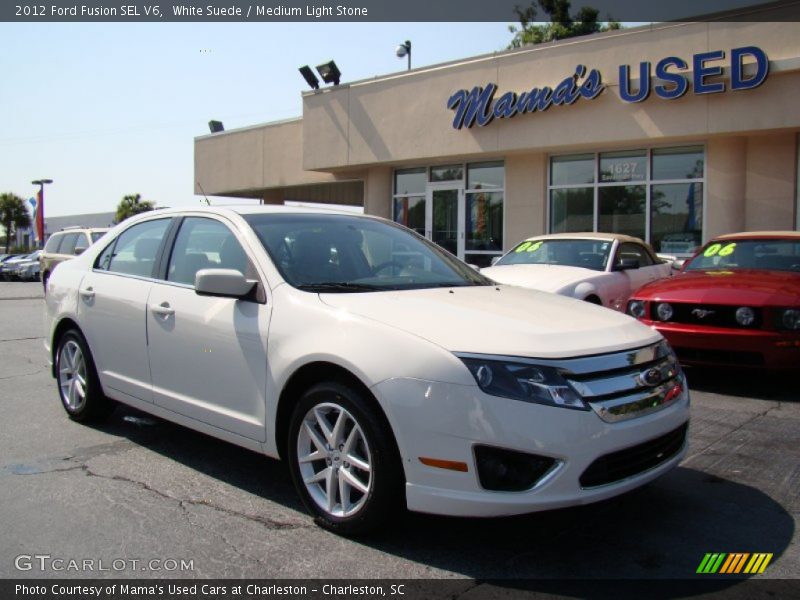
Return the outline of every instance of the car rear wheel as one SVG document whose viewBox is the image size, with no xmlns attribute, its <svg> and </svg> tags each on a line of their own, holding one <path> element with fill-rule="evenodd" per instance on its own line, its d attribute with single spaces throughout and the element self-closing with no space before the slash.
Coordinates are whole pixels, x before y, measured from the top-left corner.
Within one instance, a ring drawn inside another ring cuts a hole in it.
<svg viewBox="0 0 800 600">
<path fill-rule="evenodd" d="M 107 417 L 114 410 L 114 405 L 102 392 L 92 356 L 82 335 L 76 329 L 71 329 L 59 338 L 56 355 L 56 376 L 59 394 L 63 406 L 71 419 L 82 422 L 98 421 Z"/>
<path fill-rule="evenodd" d="M 402 471 L 389 428 L 359 391 L 340 383 L 330 382 L 315 385 L 305 393 L 296 407 L 290 423 L 288 450 L 291 473 L 296 487 L 305 505 L 319 525 L 342 535 L 362 534 L 374 529 L 403 508 L 403 482 Z"/>
</svg>

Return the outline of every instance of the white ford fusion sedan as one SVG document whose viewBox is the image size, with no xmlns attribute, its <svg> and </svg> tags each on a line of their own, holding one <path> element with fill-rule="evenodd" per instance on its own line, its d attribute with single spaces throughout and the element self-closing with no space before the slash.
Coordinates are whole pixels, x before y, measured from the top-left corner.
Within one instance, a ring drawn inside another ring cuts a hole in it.
<svg viewBox="0 0 800 600">
<path fill-rule="evenodd" d="M 496 284 L 415 233 L 384 219 L 286 207 L 212 208 L 159 210 L 126 220 L 80 256 L 57 266 L 48 280 L 46 344 L 61 401 L 72 420 L 89 422 L 108 415 L 117 401 L 263 454 L 286 459 L 301 499 L 320 524 L 345 535 L 368 531 L 402 508 L 431 513 L 473 516 L 509 515 L 598 501 L 638 487 L 675 467 L 685 452 L 690 393 L 672 350 L 657 332 L 626 316 L 569 298 Z"/>
</svg>

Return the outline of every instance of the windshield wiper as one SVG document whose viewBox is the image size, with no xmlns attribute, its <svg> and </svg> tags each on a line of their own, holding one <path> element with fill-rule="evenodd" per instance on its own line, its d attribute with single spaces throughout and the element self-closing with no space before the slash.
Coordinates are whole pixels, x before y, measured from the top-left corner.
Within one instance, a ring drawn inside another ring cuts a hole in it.
<svg viewBox="0 0 800 600">
<path fill-rule="evenodd" d="M 311 283 L 298 285 L 297 288 L 304 291 L 324 293 L 327 292 L 359 292 L 380 290 L 387 289 L 376 285 L 349 282 L 325 282 L 323 283 Z"/>
</svg>

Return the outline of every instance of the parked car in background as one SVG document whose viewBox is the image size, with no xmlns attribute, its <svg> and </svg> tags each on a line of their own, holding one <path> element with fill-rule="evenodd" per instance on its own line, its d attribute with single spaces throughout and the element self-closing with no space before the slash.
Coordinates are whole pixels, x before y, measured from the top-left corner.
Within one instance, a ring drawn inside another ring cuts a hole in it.
<svg viewBox="0 0 800 600">
<path fill-rule="evenodd" d="M 68 227 L 51 235 L 44 247 L 44 251 L 41 257 L 40 266 L 42 283 L 46 285 L 47 280 L 57 264 L 75 257 L 83 252 L 109 230 L 108 228 L 92 228 Z"/>
<path fill-rule="evenodd" d="M 38 250 L 30 254 L 16 256 L 3 261 L 0 265 L 0 277 L 3 280 L 8 281 L 17 279 L 17 267 L 21 264 L 34 260 L 38 261 L 42 251 Z"/>
<path fill-rule="evenodd" d="M 38 281 L 40 277 L 40 261 L 38 256 L 35 259 L 18 263 L 15 268 L 13 276 L 14 280 L 27 281 Z"/>
<path fill-rule="evenodd" d="M 594 233 L 564 233 L 533 237 L 523 241 L 502 257 L 491 267 L 482 269 L 481 273 L 500 283 L 541 290 L 568 296 L 624 312 L 629 295 L 644 284 L 672 275 L 671 264 L 658 258 L 650 246 L 640 239 L 620 234 Z"/>
<path fill-rule="evenodd" d="M 77 421 L 103 418 L 112 408 L 109 398 L 287 462 L 298 493 L 319 524 L 341 533 L 359 533 L 379 526 L 405 507 L 427 513 L 469 516 L 509 515 L 587 503 L 615 496 L 649 482 L 677 465 L 685 453 L 690 394 L 674 354 L 659 333 L 624 315 L 556 295 L 495 284 L 435 244 L 396 223 L 375 217 L 289 207 L 169 209 L 132 216 L 82 255 L 55 268 L 47 284 L 45 341 L 63 409 Z"/>
<path fill-rule="evenodd" d="M 654 327 L 670 341 L 681 360 L 687 364 L 782 368 L 800 370 L 800 232 L 767 231 L 731 234 L 718 237 L 706 244 L 684 267 L 682 273 L 670 279 L 647 285 L 634 294 L 628 305 L 628 313 Z"/>
</svg>

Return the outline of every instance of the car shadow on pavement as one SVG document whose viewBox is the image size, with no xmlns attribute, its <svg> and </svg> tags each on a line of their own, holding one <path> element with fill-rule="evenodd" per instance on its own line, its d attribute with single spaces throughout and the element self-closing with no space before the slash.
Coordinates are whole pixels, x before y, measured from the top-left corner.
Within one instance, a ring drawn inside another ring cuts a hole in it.
<svg viewBox="0 0 800 600">
<path fill-rule="evenodd" d="M 541 580 L 541 591 L 549 591 L 545 580 L 713 578 L 695 573 L 706 553 L 760 552 L 773 553 L 776 561 L 794 538 L 794 517 L 769 496 L 758 489 L 691 468 L 679 467 L 651 484 L 617 498 L 593 504 L 514 517 L 482 519 L 444 517 L 411 513 L 401 515 L 383 531 L 352 541 L 380 551 L 464 577 L 487 580 L 510 580 L 493 584 L 511 587 L 524 580 L 535 589 Z M 301 513 L 305 511 L 295 491 L 285 464 L 122 406 L 101 430 L 126 438 L 139 445 L 215 479 Z M 725 576 L 720 585 L 736 585 L 745 578 Z M 145 426 L 125 417 L 141 417 L 152 422 Z"/>
<path fill-rule="evenodd" d="M 800 389 L 797 384 L 800 368 L 793 371 L 774 371 L 743 369 L 736 369 L 732 367 L 685 367 L 686 376 L 691 390 L 713 393 L 728 396 L 756 398 L 761 400 L 800 402 Z"/>
</svg>

